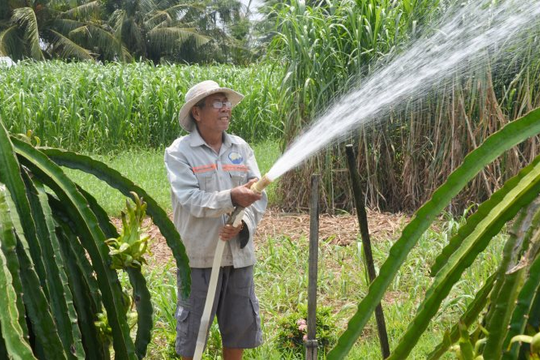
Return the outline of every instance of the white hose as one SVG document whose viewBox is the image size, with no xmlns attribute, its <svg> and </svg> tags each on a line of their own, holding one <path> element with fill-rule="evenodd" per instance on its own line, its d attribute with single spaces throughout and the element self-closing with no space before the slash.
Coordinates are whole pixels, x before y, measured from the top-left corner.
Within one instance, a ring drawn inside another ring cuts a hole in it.
<svg viewBox="0 0 540 360">
<path fill-rule="evenodd" d="M 218 241 L 215 252 L 207 295 L 199 329 L 194 356 L 194 360 L 200 360 L 206 344 L 206 338 L 209 326 L 210 326 L 210 317 L 215 297 L 218 279 L 225 245 L 225 241 L 218 239 Z M 244 210 L 242 210 L 236 214 L 232 220 L 232 226 L 235 227 L 239 226 L 242 220 L 244 214 Z"/>
</svg>

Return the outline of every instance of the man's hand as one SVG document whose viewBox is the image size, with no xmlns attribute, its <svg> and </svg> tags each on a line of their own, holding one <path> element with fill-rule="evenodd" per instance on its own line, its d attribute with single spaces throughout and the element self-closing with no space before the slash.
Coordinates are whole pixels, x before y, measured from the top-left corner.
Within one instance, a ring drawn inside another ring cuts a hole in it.
<svg viewBox="0 0 540 360">
<path fill-rule="evenodd" d="M 219 232 L 220 239 L 224 241 L 228 241 L 238 235 L 243 228 L 243 222 L 237 227 L 233 227 L 232 225 L 228 224 L 221 228 L 220 233 Z"/>
<path fill-rule="evenodd" d="M 249 206 L 258 200 L 262 199 L 262 194 L 250 190 L 251 186 L 259 179 L 252 179 L 244 185 L 239 186 L 231 189 L 231 200 L 235 206 L 240 206 L 245 208 Z"/>
</svg>

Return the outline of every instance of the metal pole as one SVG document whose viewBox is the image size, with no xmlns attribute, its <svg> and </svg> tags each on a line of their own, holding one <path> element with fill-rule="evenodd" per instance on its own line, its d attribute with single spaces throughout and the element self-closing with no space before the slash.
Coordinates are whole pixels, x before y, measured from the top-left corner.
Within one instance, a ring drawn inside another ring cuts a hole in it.
<svg viewBox="0 0 540 360">
<path fill-rule="evenodd" d="M 348 144 L 346 147 L 346 151 L 350 175 L 359 224 L 362 241 L 368 273 L 371 282 L 373 282 L 377 275 L 375 270 L 371 247 L 369 231 L 368 227 L 367 216 L 364 205 L 363 194 L 360 185 L 360 179 L 356 165 L 357 166 L 352 144 Z M 390 356 L 390 352 L 383 310 L 380 302 L 375 309 L 375 313 L 379 337 L 383 360 Z"/>
<path fill-rule="evenodd" d="M 319 182 L 320 176 L 316 174 L 311 176 L 311 192 L 310 215 L 309 259 L 308 302 L 307 331 L 307 341 L 305 341 L 306 355 L 306 360 L 317 360 L 318 343 L 316 339 L 316 313 L 317 291 L 318 253 L 319 212 L 318 195 Z"/>
</svg>

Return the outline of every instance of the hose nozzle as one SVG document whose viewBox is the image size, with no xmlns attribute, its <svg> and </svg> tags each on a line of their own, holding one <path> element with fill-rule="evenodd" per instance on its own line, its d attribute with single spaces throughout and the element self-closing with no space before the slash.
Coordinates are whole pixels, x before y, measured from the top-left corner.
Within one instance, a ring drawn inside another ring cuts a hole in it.
<svg viewBox="0 0 540 360">
<path fill-rule="evenodd" d="M 261 179 L 251 186 L 251 190 L 258 193 L 262 193 L 262 191 L 273 181 L 266 175 L 264 175 Z"/>
</svg>

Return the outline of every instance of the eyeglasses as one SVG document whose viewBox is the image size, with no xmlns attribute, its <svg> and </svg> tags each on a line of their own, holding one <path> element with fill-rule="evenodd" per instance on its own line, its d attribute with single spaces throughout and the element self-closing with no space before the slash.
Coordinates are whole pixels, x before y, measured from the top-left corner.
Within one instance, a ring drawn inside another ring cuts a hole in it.
<svg viewBox="0 0 540 360">
<path fill-rule="evenodd" d="M 232 108 L 232 103 L 229 101 L 221 102 L 223 101 L 214 101 L 212 104 L 213 108 L 218 109 L 220 109 L 224 107 L 224 106 L 228 108 Z"/>
</svg>

